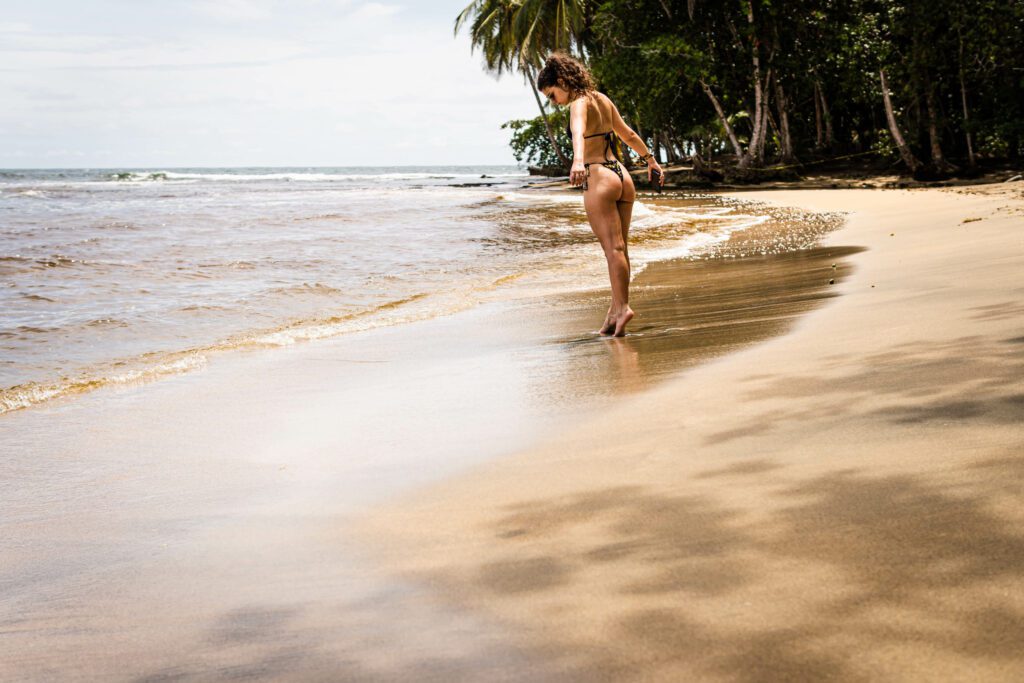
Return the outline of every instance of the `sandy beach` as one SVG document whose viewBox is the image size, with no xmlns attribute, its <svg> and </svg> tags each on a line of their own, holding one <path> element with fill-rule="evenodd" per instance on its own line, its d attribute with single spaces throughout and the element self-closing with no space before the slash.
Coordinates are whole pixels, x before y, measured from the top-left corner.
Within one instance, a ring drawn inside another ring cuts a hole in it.
<svg viewBox="0 0 1024 683">
<path fill-rule="evenodd" d="M 593 331 L 607 305 L 607 291 L 597 288 L 494 299 L 460 312 L 281 348 L 218 354 L 199 370 L 149 382 L 104 387 L 0 415 L 0 588 L 0 680 L 520 680 L 559 680 L 562 672 L 514 638 L 500 619 L 438 600 L 430 587 L 382 571 L 365 546 L 349 537 L 368 509 L 488 462 L 535 448 L 576 423 L 597 418 L 625 397 L 642 394 L 685 369 L 781 334 L 807 311 L 836 297 L 830 278 L 842 283 L 853 248 L 816 247 L 821 235 L 838 225 L 834 217 L 771 210 L 765 219 L 714 244 L 715 258 L 655 261 L 634 279 L 634 302 L 641 310 L 627 339 L 603 339 Z M 576 207 L 578 197 L 555 197 Z M 694 199 L 669 200 L 688 208 Z"/>
<path fill-rule="evenodd" d="M 646 392 L 622 398 L 594 417 L 549 437 L 544 443 L 382 506 L 363 524 L 362 539 L 396 575 L 430 589 L 442 603 L 486 615 L 509 628 L 518 646 L 536 655 L 558 679 L 671 681 L 884 680 L 1020 680 L 1024 675 L 1024 512 L 1020 481 L 1024 471 L 1024 328 L 1024 203 L 1019 182 L 965 190 L 829 190 L 744 193 L 742 197 L 818 211 L 848 211 L 847 224 L 824 243 L 865 248 L 849 257 L 853 275 L 836 285 L 841 296 L 801 318 L 790 332 L 698 366 Z"/>
<path fill-rule="evenodd" d="M 1024 682 L 1024 49 L 1024 2 L 719 3 L 672 0 L 416 2 L 231 0 L 134 3 L 9 2 L 0 23 L 0 328 L 0 683 L 529 683 Z"/>
<path fill-rule="evenodd" d="M 846 222 L 782 219 L 734 234 L 713 259 L 654 262 L 634 280 L 635 321 L 626 339 L 603 339 L 590 332 L 608 304 L 600 289 L 487 303 L 461 313 L 278 349 L 224 356 L 202 370 L 147 384 L 104 389 L 4 415 L 0 432 L 6 457 L 0 484 L 0 680 L 699 680 L 1019 678 L 1024 631 L 1020 487 L 1021 199 L 1010 183 L 982 195 L 940 191 L 792 191 L 743 194 L 742 199 L 847 216 Z"/>
</svg>

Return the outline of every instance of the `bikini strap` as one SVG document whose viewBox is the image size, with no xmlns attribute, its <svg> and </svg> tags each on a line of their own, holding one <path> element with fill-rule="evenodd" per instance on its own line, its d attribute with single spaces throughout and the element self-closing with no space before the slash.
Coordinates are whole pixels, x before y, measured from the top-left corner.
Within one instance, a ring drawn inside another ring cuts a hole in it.
<svg viewBox="0 0 1024 683">
<path fill-rule="evenodd" d="M 608 157 L 608 151 L 611 150 L 614 159 L 621 161 L 617 147 L 614 143 L 615 139 L 614 131 L 609 131 L 604 134 L 606 143 L 604 152 L 604 156 L 607 161 Z"/>
</svg>

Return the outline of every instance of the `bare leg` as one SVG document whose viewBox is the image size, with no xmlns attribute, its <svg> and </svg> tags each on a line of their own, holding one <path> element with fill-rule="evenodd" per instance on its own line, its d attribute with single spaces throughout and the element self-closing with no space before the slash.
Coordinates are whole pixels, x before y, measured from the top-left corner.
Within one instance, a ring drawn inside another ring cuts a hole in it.
<svg viewBox="0 0 1024 683">
<path fill-rule="evenodd" d="M 616 204 L 620 219 L 620 223 L 626 260 L 631 272 L 631 266 L 629 261 L 628 244 L 628 236 L 634 200 L 619 200 Z"/>
<path fill-rule="evenodd" d="M 616 207 L 619 214 L 622 239 L 624 247 L 623 252 L 625 256 L 627 267 L 631 274 L 631 264 L 629 259 L 628 242 L 628 234 L 634 200 L 629 200 L 620 200 L 616 202 Z M 611 334 L 615 331 L 616 325 L 616 319 L 612 307 L 610 307 L 606 315 L 605 320 L 600 329 L 600 334 Z M 631 185 L 624 187 L 624 195 L 627 190 L 632 190 Z M 635 197 L 635 191 L 629 193 Z"/>
<path fill-rule="evenodd" d="M 624 254 L 628 270 L 631 274 L 631 264 L 629 259 L 628 242 L 628 236 L 633 206 L 635 199 L 635 190 L 631 176 L 627 173 L 624 178 L 622 198 L 616 204 L 620 219 L 620 226 L 623 240 Z M 625 336 L 625 326 L 633 317 L 633 311 L 627 307 L 629 316 L 621 317 L 616 323 L 615 336 Z"/>
<path fill-rule="evenodd" d="M 591 168 L 588 191 L 584 194 L 584 203 L 592 229 L 598 238 L 606 257 L 612 293 L 612 303 L 606 325 L 601 328 L 603 333 L 609 332 L 607 323 L 614 321 L 614 334 L 622 337 L 625 333 L 625 326 L 634 315 L 628 304 L 630 271 L 617 201 L 621 198 L 624 189 L 615 171 L 594 164 Z"/>
</svg>

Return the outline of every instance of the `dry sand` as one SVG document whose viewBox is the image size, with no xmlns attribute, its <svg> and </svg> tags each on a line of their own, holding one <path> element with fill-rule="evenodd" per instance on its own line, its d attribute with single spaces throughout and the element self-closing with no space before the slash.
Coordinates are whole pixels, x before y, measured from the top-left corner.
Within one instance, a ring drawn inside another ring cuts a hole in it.
<svg viewBox="0 0 1024 683">
<path fill-rule="evenodd" d="M 828 236 L 825 244 L 866 247 L 849 258 L 855 272 L 836 286 L 843 295 L 803 317 L 789 333 L 700 366 L 646 392 L 625 396 L 595 417 L 537 447 L 420 491 L 376 511 L 362 529 L 367 543 L 395 573 L 431 588 L 441 601 L 497 619 L 563 679 L 671 681 L 888 680 L 1023 680 L 1024 676 L 1024 330 L 1024 205 L 1017 182 L 980 191 L 827 190 L 744 193 L 743 197 L 819 211 L 851 211 L 846 227 Z"/>
</svg>

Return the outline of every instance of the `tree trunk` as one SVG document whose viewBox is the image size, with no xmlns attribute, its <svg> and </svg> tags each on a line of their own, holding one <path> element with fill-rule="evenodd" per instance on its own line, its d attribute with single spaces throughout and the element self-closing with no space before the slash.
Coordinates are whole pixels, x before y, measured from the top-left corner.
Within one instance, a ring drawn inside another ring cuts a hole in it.
<svg viewBox="0 0 1024 683">
<path fill-rule="evenodd" d="M 815 83 L 817 95 L 820 102 L 824 124 L 824 144 L 825 148 L 832 149 L 834 145 L 834 133 L 830 113 L 824 91 L 819 78 L 815 77 Z"/>
<path fill-rule="evenodd" d="M 571 167 L 571 162 L 565 156 L 557 142 L 552 129 L 548 115 L 540 98 L 540 95 L 536 87 L 536 81 L 532 69 L 526 73 L 530 81 L 530 89 L 533 93 L 544 122 L 545 128 L 551 144 L 556 154 L 562 163 L 564 168 L 567 170 Z"/>
<path fill-rule="evenodd" d="M 776 98 L 776 105 L 779 116 L 779 123 L 781 142 L 781 158 L 784 163 L 791 163 L 795 161 L 795 157 L 790 132 L 788 116 L 788 104 L 781 84 L 777 74 L 774 79 Z"/>
<path fill-rule="evenodd" d="M 912 173 L 916 172 L 921 168 L 921 163 L 916 157 L 905 141 L 896 121 L 885 73 L 883 68 L 879 72 L 886 115 L 890 133 L 900 153 L 902 160 Z"/>
<path fill-rule="evenodd" d="M 663 130 L 658 132 L 658 138 L 659 146 L 664 152 L 665 163 L 673 163 L 673 150 L 665 132 Z"/>
<path fill-rule="evenodd" d="M 778 141 L 779 147 L 779 154 L 781 160 L 781 146 L 782 136 L 780 127 L 770 109 L 766 109 L 766 118 L 768 127 Z"/>
<path fill-rule="evenodd" d="M 934 86 L 929 79 L 926 83 L 926 105 L 928 134 L 930 143 L 931 163 L 934 169 L 939 172 L 947 172 L 955 169 L 955 166 L 945 159 L 941 146 L 941 141 L 938 124 L 938 114 L 935 99 Z"/>
<path fill-rule="evenodd" d="M 689 157 L 690 153 L 689 149 L 688 140 L 681 139 L 673 132 L 668 134 L 671 143 L 676 151 L 676 161 L 681 162 Z"/>
<path fill-rule="evenodd" d="M 966 141 L 968 156 L 968 164 L 970 168 L 976 168 L 976 158 L 974 153 L 971 134 L 969 124 L 969 117 L 963 63 L 963 40 L 959 27 L 958 29 L 959 51 L 959 75 L 963 115 L 963 123 Z"/>
<path fill-rule="evenodd" d="M 755 93 L 755 98 L 759 90 L 761 96 L 761 100 L 756 123 L 756 132 L 748 148 L 748 153 L 754 166 L 764 166 L 764 155 L 768 129 L 768 121 L 770 113 L 770 97 L 767 86 L 773 76 L 770 68 L 763 81 L 758 83 Z"/>
<path fill-rule="evenodd" d="M 814 85 L 815 119 L 816 135 L 815 150 L 820 152 L 824 147 L 824 133 L 822 125 L 822 110 L 820 98 L 820 87 L 819 83 L 815 78 Z"/>
<path fill-rule="evenodd" d="M 669 163 L 676 163 L 680 162 L 683 150 L 678 141 L 669 130 L 663 131 L 663 141 L 669 151 Z"/>
<path fill-rule="evenodd" d="M 763 104 L 763 98 L 760 67 L 760 48 L 758 39 L 755 34 L 751 47 L 754 94 L 754 113 L 753 128 L 747 152 L 740 161 L 739 167 L 744 168 L 749 167 L 752 163 L 759 164 L 763 161 L 763 154 L 760 161 L 757 158 L 757 152 L 764 127 Z M 747 1 L 747 14 L 748 24 L 753 30 L 754 20 L 752 0 Z"/>
<path fill-rule="evenodd" d="M 824 116 L 825 126 L 825 140 L 826 148 L 830 149 L 834 149 L 834 134 L 833 123 L 823 90 L 820 94 Z"/>
<path fill-rule="evenodd" d="M 743 152 L 734 131 L 725 114 L 719 101 L 707 83 L 701 79 L 700 84 L 711 102 L 728 137 L 738 161 L 743 158 Z"/>
</svg>

